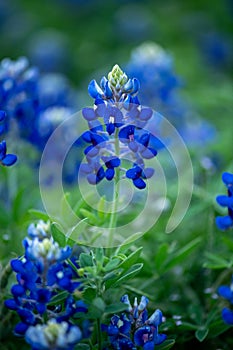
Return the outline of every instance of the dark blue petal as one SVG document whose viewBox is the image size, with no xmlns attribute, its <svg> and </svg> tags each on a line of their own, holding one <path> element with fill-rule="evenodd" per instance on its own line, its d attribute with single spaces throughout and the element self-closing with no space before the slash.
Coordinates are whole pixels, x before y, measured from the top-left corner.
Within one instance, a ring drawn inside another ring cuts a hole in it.
<svg viewBox="0 0 233 350">
<path fill-rule="evenodd" d="M 152 333 L 151 332 L 150 327 L 148 326 L 144 326 L 139 328 L 135 331 L 134 335 L 134 339 L 135 345 L 139 346 L 143 346 L 144 344 L 144 335 Z"/>
<path fill-rule="evenodd" d="M 1 122 L 5 119 L 6 115 L 6 112 L 1 110 L 0 111 L 0 122 Z"/>
<path fill-rule="evenodd" d="M 132 83 L 133 83 L 133 87 L 131 91 L 131 96 L 136 96 L 140 88 L 140 84 L 138 79 L 137 78 L 133 78 Z"/>
<path fill-rule="evenodd" d="M 95 99 L 98 97 L 101 97 L 103 94 L 103 92 L 95 80 L 92 80 L 89 85 L 88 88 L 88 92 L 91 97 Z"/>
<path fill-rule="evenodd" d="M 121 160 L 117 157 L 112 158 L 110 157 L 111 158 L 105 161 L 105 165 L 109 168 L 114 168 L 120 166 L 121 161 L 119 161 Z"/>
<path fill-rule="evenodd" d="M 226 230 L 232 227 L 233 227 L 233 220 L 230 216 L 218 217 L 220 216 L 216 217 L 216 224 L 220 230 Z"/>
<path fill-rule="evenodd" d="M 17 156 L 13 154 L 7 154 L 2 161 L 1 160 L 2 165 L 6 166 L 10 166 L 14 164 L 17 160 Z"/>
<path fill-rule="evenodd" d="M 10 263 L 13 270 L 13 271 L 18 272 L 23 272 L 24 270 L 22 261 L 18 259 L 12 259 Z"/>
<path fill-rule="evenodd" d="M 233 184 L 233 174 L 225 172 L 224 174 L 223 172 L 222 178 L 223 182 L 227 185 L 229 185 Z"/>
<path fill-rule="evenodd" d="M 149 133 L 145 133 L 140 137 L 139 142 L 140 143 L 144 146 L 147 147 L 149 143 L 150 138 L 150 134 Z"/>
<path fill-rule="evenodd" d="M 24 309 L 20 309 L 19 308 L 18 313 L 22 321 L 27 324 L 34 324 L 35 320 L 35 316 L 34 315 L 31 311 Z"/>
<path fill-rule="evenodd" d="M 129 125 L 127 126 L 122 128 L 119 132 L 119 139 L 124 143 L 128 142 L 129 138 L 130 135 L 134 136 L 135 126 L 131 125 Z"/>
<path fill-rule="evenodd" d="M 141 175 L 142 169 L 139 167 L 134 167 L 126 171 L 126 177 L 130 179 L 135 179 Z"/>
<path fill-rule="evenodd" d="M 14 333 L 17 335 L 24 335 L 26 332 L 29 326 L 29 325 L 23 322 L 21 322 L 17 324 L 14 329 Z"/>
<path fill-rule="evenodd" d="M 109 123 L 108 125 L 107 123 L 107 128 L 106 129 L 109 135 L 112 135 L 114 133 L 115 129 L 115 125 L 113 123 Z"/>
<path fill-rule="evenodd" d="M 149 341 L 145 343 L 143 347 L 143 350 L 154 350 L 155 349 L 155 345 L 153 341 Z"/>
<path fill-rule="evenodd" d="M 7 150 L 6 146 L 6 142 L 4 141 L 3 140 L 0 144 L 0 161 L 1 161 L 5 158 L 6 154 L 6 150 Z"/>
<path fill-rule="evenodd" d="M 83 133 L 82 136 L 83 140 L 89 143 L 93 142 L 91 140 L 91 132 L 89 131 L 87 131 Z"/>
<path fill-rule="evenodd" d="M 92 133 L 91 135 L 91 139 L 94 145 L 97 145 L 105 142 L 105 141 L 104 137 L 101 136 L 95 133 Z"/>
<path fill-rule="evenodd" d="M 16 310 L 18 309 L 18 305 L 14 299 L 6 299 L 4 303 L 6 307 L 12 310 Z"/>
<path fill-rule="evenodd" d="M 167 336 L 164 334 L 157 334 L 156 336 L 156 332 L 153 340 L 155 345 L 158 345 L 162 343 L 166 340 Z"/>
<path fill-rule="evenodd" d="M 94 120 L 97 118 L 97 117 L 93 108 L 83 108 L 82 113 L 84 118 L 89 121 Z"/>
<path fill-rule="evenodd" d="M 218 291 L 219 295 L 228 300 L 231 300 L 233 297 L 233 293 L 230 288 L 229 286 L 223 286 L 225 285 L 221 286 L 218 289 Z"/>
<path fill-rule="evenodd" d="M 216 200 L 218 204 L 224 207 L 233 207 L 233 197 L 223 196 L 225 195 L 219 195 L 221 196 L 217 196 Z"/>
<path fill-rule="evenodd" d="M 225 323 L 231 325 L 233 325 L 233 313 L 230 309 L 226 308 L 225 307 L 222 311 L 222 317 Z"/>
<path fill-rule="evenodd" d="M 130 105 L 132 104 L 132 97 L 129 95 L 127 95 L 126 99 L 125 99 L 123 104 L 125 109 L 128 110 L 130 109 Z"/>
<path fill-rule="evenodd" d="M 113 93 L 109 86 L 109 82 L 107 81 L 105 85 L 104 91 L 104 95 L 108 98 L 112 98 L 113 94 Z"/>
<path fill-rule="evenodd" d="M 25 291 L 25 288 L 24 290 L 23 286 L 16 284 L 18 285 L 13 285 L 11 289 L 11 293 L 16 297 L 18 297 L 24 295 Z"/>
<path fill-rule="evenodd" d="M 97 183 L 101 181 L 105 176 L 105 172 L 103 168 L 104 167 L 100 167 L 97 172 L 96 177 L 97 175 Z"/>
<path fill-rule="evenodd" d="M 146 159 L 150 159 L 156 156 L 157 155 L 157 151 L 150 147 L 147 148 L 141 152 L 141 156 Z"/>
<path fill-rule="evenodd" d="M 36 308 L 39 314 L 42 315 L 45 313 L 46 309 L 47 309 L 45 304 L 41 303 L 37 303 L 36 306 Z"/>
<path fill-rule="evenodd" d="M 140 178 L 136 178 L 138 179 L 133 179 L 133 182 L 136 188 L 137 187 L 139 189 L 144 189 L 146 187 L 146 183 Z"/>
<path fill-rule="evenodd" d="M 99 149 L 97 147 L 89 146 L 84 150 L 84 154 L 89 157 L 94 157 L 99 153 Z"/>
<path fill-rule="evenodd" d="M 109 169 L 106 170 L 105 175 L 107 180 L 110 181 L 114 178 L 115 173 L 114 169 L 109 168 Z"/>
</svg>

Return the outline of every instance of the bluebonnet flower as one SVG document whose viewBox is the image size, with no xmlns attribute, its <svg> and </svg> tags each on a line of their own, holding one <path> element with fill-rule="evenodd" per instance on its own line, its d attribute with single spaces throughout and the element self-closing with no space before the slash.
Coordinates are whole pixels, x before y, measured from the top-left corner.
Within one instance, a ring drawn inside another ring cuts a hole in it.
<svg viewBox="0 0 233 350">
<path fill-rule="evenodd" d="M 144 130 L 144 128 L 153 115 L 152 109 L 141 106 L 137 96 L 140 86 L 138 79 L 134 78 L 130 79 L 116 64 L 108 75 L 108 78 L 103 77 L 99 86 L 95 80 L 90 81 L 88 89 L 90 95 L 95 101 L 94 108 L 84 108 L 82 112 L 84 118 L 88 121 L 89 130 L 83 133 L 82 139 L 90 145 L 84 151 L 87 162 L 81 165 L 81 171 L 87 175 L 87 179 L 90 184 L 97 184 L 105 178 L 109 181 L 113 179 L 120 178 L 120 174 L 124 177 L 132 179 L 133 183 L 137 188 L 142 189 L 146 187 L 146 183 L 144 180 L 149 178 L 153 175 L 153 171 L 149 170 L 145 167 L 145 160 L 154 158 L 157 154 L 152 142 L 152 138 L 149 132 Z M 124 169 L 122 165 L 124 158 L 132 163 L 132 168 Z"/>
<path fill-rule="evenodd" d="M 228 215 L 219 217 L 221 216 L 216 217 L 216 223 L 219 229 L 224 230 L 228 229 L 233 227 L 233 174 L 225 172 L 222 176 L 222 179 L 227 188 L 228 192 L 228 195 L 223 195 L 217 196 L 216 200 L 219 205 L 228 209 Z"/>
<path fill-rule="evenodd" d="M 25 341 L 31 345 L 32 350 L 70 350 L 74 349 L 74 347 L 80 340 L 82 336 L 80 329 L 76 326 L 71 325 L 66 322 L 57 323 L 55 319 L 51 319 L 47 324 L 42 325 L 30 326 L 27 330 L 25 336 Z"/>
<path fill-rule="evenodd" d="M 12 270 L 16 273 L 17 283 L 11 287 L 11 291 L 13 298 L 5 301 L 5 304 L 8 308 L 17 312 L 21 320 L 16 326 L 14 332 L 19 335 L 24 335 L 30 326 L 35 327 L 40 324 L 45 320 L 55 318 L 57 322 L 70 322 L 73 315 L 78 312 L 87 312 L 86 305 L 82 302 L 76 300 L 72 294 L 77 289 L 82 288 L 77 274 L 66 261 L 71 255 L 72 251 L 69 246 L 60 248 L 50 235 L 50 228 L 49 224 L 39 220 L 38 224 L 31 224 L 28 229 L 28 238 L 24 239 L 23 244 L 25 249 L 25 253 L 23 257 L 11 261 Z M 62 291 L 66 291 L 67 295 L 60 303 L 56 304 L 56 308 L 51 307 L 50 303 L 53 297 Z M 35 332 L 31 329 L 30 334 Z"/>
<path fill-rule="evenodd" d="M 16 124 L 19 136 L 28 141 L 38 148 L 42 150 L 50 135 L 61 120 L 61 115 L 66 118 L 69 110 L 69 115 L 75 107 L 72 97 L 72 91 L 67 81 L 63 76 L 56 74 L 51 74 L 41 75 L 36 67 L 29 67 L 29 62 L 24 56 L 15 61 L 8 59 L 3 59 L 0 64 L 0 102 L 1 108 L 7 112 L 8 118 L 3 125 L 1 124 L 2 131 L 7 132 L 11 123 Z M 56 107 L 56 114 L 60 116 L 56 119 L 52 107 Z M 58 110 L 62 108 L 62 113 Z M 63 112 L 66 107 L 66 113 Z"/>
<path fill-rule="evenodd" d="M 148 304 L 149 300 L 144 296 L 142 296 L 139 305 L 136 297 L 132 308 L 127 294 L 121 297 L 121 301 L 127 305 L 127 311 L 119 316 L 115 314 L 111 319 L 109 326 L 103 326 L 104 331 L 106 331 L 109 336 L 110 343 L 114 349 L 123 349 L 127 350 L 131 349 L 136 350 L 138 346 L 143 347 L 144 350 L 154 350 L 154 347 L 164 342 L 167 337 L 165 334 L 159 334 L 158 329 L 162 322 L 162 313 L 158 308 L 148 319 L 148 312 L 146 308 Z"/>
<path fill-rule="evenodd" d="M 224 298 L 228 301 L 229 301 L 232 306 L 233 304 L 233 275 L 232 277 L 232 281 L 230 285 L 230 286 L 223 285 L 218 288 L 218 292 L 220 296 Z M 225 323 L 231 325 L 233 325 L 233 310 L 230 309 L 225 307 L 222 311 L 222 317 Z"/>
</svg>

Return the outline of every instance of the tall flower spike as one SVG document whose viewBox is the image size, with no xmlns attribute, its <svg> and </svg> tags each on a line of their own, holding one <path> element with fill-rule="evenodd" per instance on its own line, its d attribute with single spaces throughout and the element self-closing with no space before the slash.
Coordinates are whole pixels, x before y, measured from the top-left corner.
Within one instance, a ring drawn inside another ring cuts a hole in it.
<svg viewBox="0 0 233 350">
<path fill-rule="evenodd" d="M 111 319 L 110 326 L 103 326 L 103 330 L 104 330 L 108 333 L 110 341 L 112 348 L 117 350 L 122 349 L 128 350 L 132 349 L 136 350 L 139 345 L 144 350 L 154 350 L 156 345 L 163 343 L 167 337 L 165 334 L 159 334 L 158 328 L 162 322 L 162 313 L 158 308 L 148 319 L 148 312 L 146 308 L 149 301 L 147 297 L 143 296 L 141 298 L 139 305 L 136 297 L 134 300 L 133 308 L 131 305 L 127 294 L 122 296 L 121 301 L 127 305 L 128 309 L 126 313 L 122 313 L 120 316 L 114 315 Z"/>
<path fill-rule="evenodd" d="M 233 174 L 225 172 L 222 176 L 222 179 L 227 188 L 228 192 L 228 195 L 223 195 L 217 196 L 216 200 L 219 205 L 228 209 L 228 215 L 224 216 L 220 216 L 216 217 L 216 223 L 219 229 L 222 230 L 226 230 L 232 228 L 233 228 Z"/>
<path fill-rule="evenodd" d="M 146 108 L 141 106 L 137 96 L 140 86 L 139 81 L 135 78 L 130 79 L 116 64 L 108 75 L 108 78 L 103 77 L 100 82 L 99 86 L 95 80 L 91 81 L 88 88 L 89 93 L 95 100 L 93 108 L 84 108 L 82 112 L 83 116 L 88 122 L 89 130 L 83 133 L 82 137 L 85 142 L 89 144 L 84 151 L 86 157 L 87 163 L 82 164 L 81 169 L 86 176 L 89 183 L 95 185 L 104 179 L 110 181 L 116 178 L 130 178 L 137 189 L 144 189 L 147 183 L 143 180 L 149 179 L 154 172 L 145 167 L 144 160 L 150 159 L 156 156 L 157 152 L 153 145 L 153 139 L 149 133 L 143 129 L 154 113 L 150 108 Z M 121 168 L 122 161 L 125 157 L 132 165 L 127 169 Z"/>
</svg>

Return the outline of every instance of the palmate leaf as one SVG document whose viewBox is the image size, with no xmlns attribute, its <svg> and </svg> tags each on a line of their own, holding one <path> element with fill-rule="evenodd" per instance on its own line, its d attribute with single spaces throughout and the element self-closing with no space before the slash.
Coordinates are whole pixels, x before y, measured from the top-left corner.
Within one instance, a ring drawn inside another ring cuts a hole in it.
<svg viewBox="0 0 233 350">
<path fill-rule="evenodd" d="M 65 233 L 64 233 L 62 228 L 57 222 L 53 222 L 51 225 L 51 231 L 53 239 L 58 243 L 60 247 L 65 247 L 66 245 L 66 238 Z"/>
</svg>

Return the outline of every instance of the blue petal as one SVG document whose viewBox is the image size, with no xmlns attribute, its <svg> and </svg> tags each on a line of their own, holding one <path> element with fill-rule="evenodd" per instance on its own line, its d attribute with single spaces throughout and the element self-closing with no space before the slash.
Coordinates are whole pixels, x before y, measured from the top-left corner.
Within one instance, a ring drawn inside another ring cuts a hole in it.
<svg viewBox="0 0 233 350">
<path fill-rule="evenodd" d="M 91 97 L 95 99 L 98 97 L 101 97 L 103 94 L 103 92 L 95 80 L 92 80 L 89 85 L 88 88 L 88 92 Z"/>
<path fill-rule="evenodd" d="M 133 182 L 136 188 L 137 187 L 138 189 L 142 189 L 146 188 L 146 183 L 140 178 L 136 178 L 138 179 L 133 179 Z"/>
<path fill-rule="evenodd" d="M 115 157 L 109 160 L 105 163 L 107 167 L 114 168 L 120 166 L 121 161 L 120 160 L 118 157 Z"/>
<path fill-rule="evenodd" d="M 223 172 L 222 178 L 223 182 L 227 185 L 232 185 L 233 183 L 233 174 L 225 172 L 224 174 Z"/>
<path fill-rule="evenodd" d="M 161 344 L 162 343 L 166 340 L 167 336 L 164 334 L 157 334 L 154 338 L 154 344 L 157 345 Z"/>
<path fill-rule="evenodd" d="M 232 227 L 233 227 L 233 220 L 230 216 L 218 217 L 220 216 L 216 217 L 216 224 L 220 230 L 226 230 Z"/>
<path fill-rule="evenodd" d="M 12 259 L 10 263 L 13 270 L 13 271 L 18 272 L 23 272 L 24 270 L 22 261 L 18 259 Z"/>
<path fill-rule="evenodd" d="M 84 154 L 89 157 L 94 157 L 99 153 L 99 149 L 97 147 L 93 147 L 92 145 L 90 146 L 89 146 L 84 150 Z"/>
<path fill-rule="evenodd" d="M 152 168 L 147 168 L 145 169 L 144 169 L 142 173 L 142 177 L 147 179 L 152 177 L 154 173 L 154 169 Z"/>
<path fill-rule="evenodd" d="M 19 285 L 13 285 L 11 289 L 11 293 L 16 297 L 17 297 L 21 296 L 25 294 L 25 288 L 24 290 L 23 286 Z"/>
<path fill-rule="evenodd" d="M 2 165 L 6 166 L 10 166 L 14 164 L 17 160 L 17 156 L 13 154 L 7 154 L 3 160 L 1 161 Z"/>
<path fill-rule="evenodd" d="M 149 341 L 145 343 L 143 347 L 143 350 L 154 350 L 155 349 L 155 345 L 153 341 Z"/>
<path fill-rule="evenodd" d="M 141 175 L 142 169 L 140 167 L 136 166 L 126 171 L 126 177 L 130 179 L 135 179 Z"/>
<path fill-rule="evenodd" d="M 222 311 L 222 317 L 225 323 L 231 325 L 233 325 L 233 313 L 230 309 L 226 308 L 225 307 Z"/>
<path fill-rule="evenodd" d="M 233 197 L 229 197 L 224 195 L 219 195 L 221 196 L 217 196 L 216 200 L 218 204 L 224 207 L 233 207 Z"/>
<path fill-rule="evenodd" d="M 229 286 L 223 286 L 225 285 L 221 286 L 218 289 L 218 291 L 219 295 L 226 299 L 230 301 L 233 297 L 233 293 L 230 288 Z"/>
<path fill-rule="evenodd" d="M 149 108 L 143 108 L 140 113 L 139 118 L 144 121 L 145 121 L 149 120 L 152 116 L 153 115 L 153 111 Z"/>
<path fill-rule="evenodd" d="M 143 146 L 147 147 L 149 143 L 150 138 L 150 134 L 148 133 L 143 134 L 140 138 L 139 141 Z"/>
<path fill-rule="evenodd" d="M 134 339 L 135 345 L 139 346 L 143 346 L 144 344 L 144 335 L 152 333 L 151 332 L 151 330 L 149 326 L 144 326 L 139 328 L 135 331 L 134 335 Z"/>
<path fill-rule="evenodd" d="M 0 111 L 0 122 L 1 122 L 5 119 L 6 115 L 6 112 L 1 110 Z"/>
<path fill-rule="evenodd" d="M 131 92 L 134 86 L 132 79 L 129 79 L 125 85 L 124 84 L 123 91 L 128 93 Z"/>
<path fill-rule="evenodd" d="M 106 170 L 105 175 L 107 180 L 110 181 L 114 178 L 115 173 L 114 169 L 109 168 L 109 169 Z"/>
<path fill-rule="evenodd" d="M 150 159 L 156 156 L 157 155 L 157 151 L 152 148 L 149 147 L 147 148 L 143 151 L 141 152 L 141 156 L 146 159 Z"/>
<path fill-rule="evenodd" d="M 129 149 L 134 152 L 137 152 L 138 150 L 138 145 L 136 141 L 130 141 L 128 145 Z"/>
<path fill-rule="evenodd" d="M 105 176 L 105 172 L 103 168 L 104 167 L 100 167 L 98 171 L 97 172 L 96 177 L 97 175 L 97 183 L 101 181 Z"/>
<path fill-rule="evenodd" d="M 6 155 L 6 149 L 7 151 L 6 146 L 6 141 L 2 141 L 0 144 L 0 160 L 1 162 Z"/>
<path fill-rule="evenodd" d="M 91 136 L 91 132 L 89 131 L 87 131 L 83 133 L 82 136 L 83 140 L 89 143 L 93 142 L 92 141 Z"/>
<path fill-rule="evenodd" d="M 106 129 L 109 135 L 112 135 L 114 133 L 115 129 L 115 125 L 113 123 L 109 123 L 108 125 L 107 123 L 107 128 Z"/>
<path fill-rule="evenodd" d="M 14 299 L 6 299 L 4 303 L 6 307 L 12 310 L 16 310 L 18 309 L 18 305 Z"/>
<path fill-rule="evenodd" d="M 93 170 L 91 166 L 87 163 L 84 163 L 80 165 L 80 171 L 83 173 L 88 174 L 92 172 Z"/>
<path fill-rule="evenodd" d="M 152 325 L 156 327 L 159 326 L 162 322 L 162 314 L 161 310 L 157 309 L 156 309 L 154 313 L 152 314 L 148 320 L 148 322 L 151 326 Z"/>
<path fill-rule="evenodd" d="M 130 135 L 134 135 L 135 126 L 131 125 L 129 125 L 127 126 L 122 128 L 119 133 L 119 139 L 124 143 L 128 142 L 129 138 Z"/>
<path fill-rule="evenodd" d="M 109 86 L 109 82 L 107 81 L 105 85 L 104 94 L 107 98 L 112 98 L 113 94 L 113 93 Z"/>
<path fill-rule="evenodd" d="M 29 326 L 29 325 L 23 322 L 21 322 L 17 324 L 14 329 L 14 333 L 17 335 L 24 335 L 27 330 Z"/>
<path fill-rule="evenodd" d="M 84 118 L 89 121 L 94 120 L 97 118 L 97 117 L 93 108 L 83 108 L 82 113 Z"/>
<path fill-rule="evenodd" d="M 105 86 L 108 81 L 106 77 L 104 75 L 101 79 L 100 84 L 101 89 L 104 90 Z"/>
<path fill-rule="evenodd" d="M 132 83 L 133 81 L 133 88 L 131 92 L 131 96 L 136 96 L 136 95 L 138 92 L 140 88 L 140 84 L 138 79 L 137 78 L 133 78 Z"/>
</svg>

